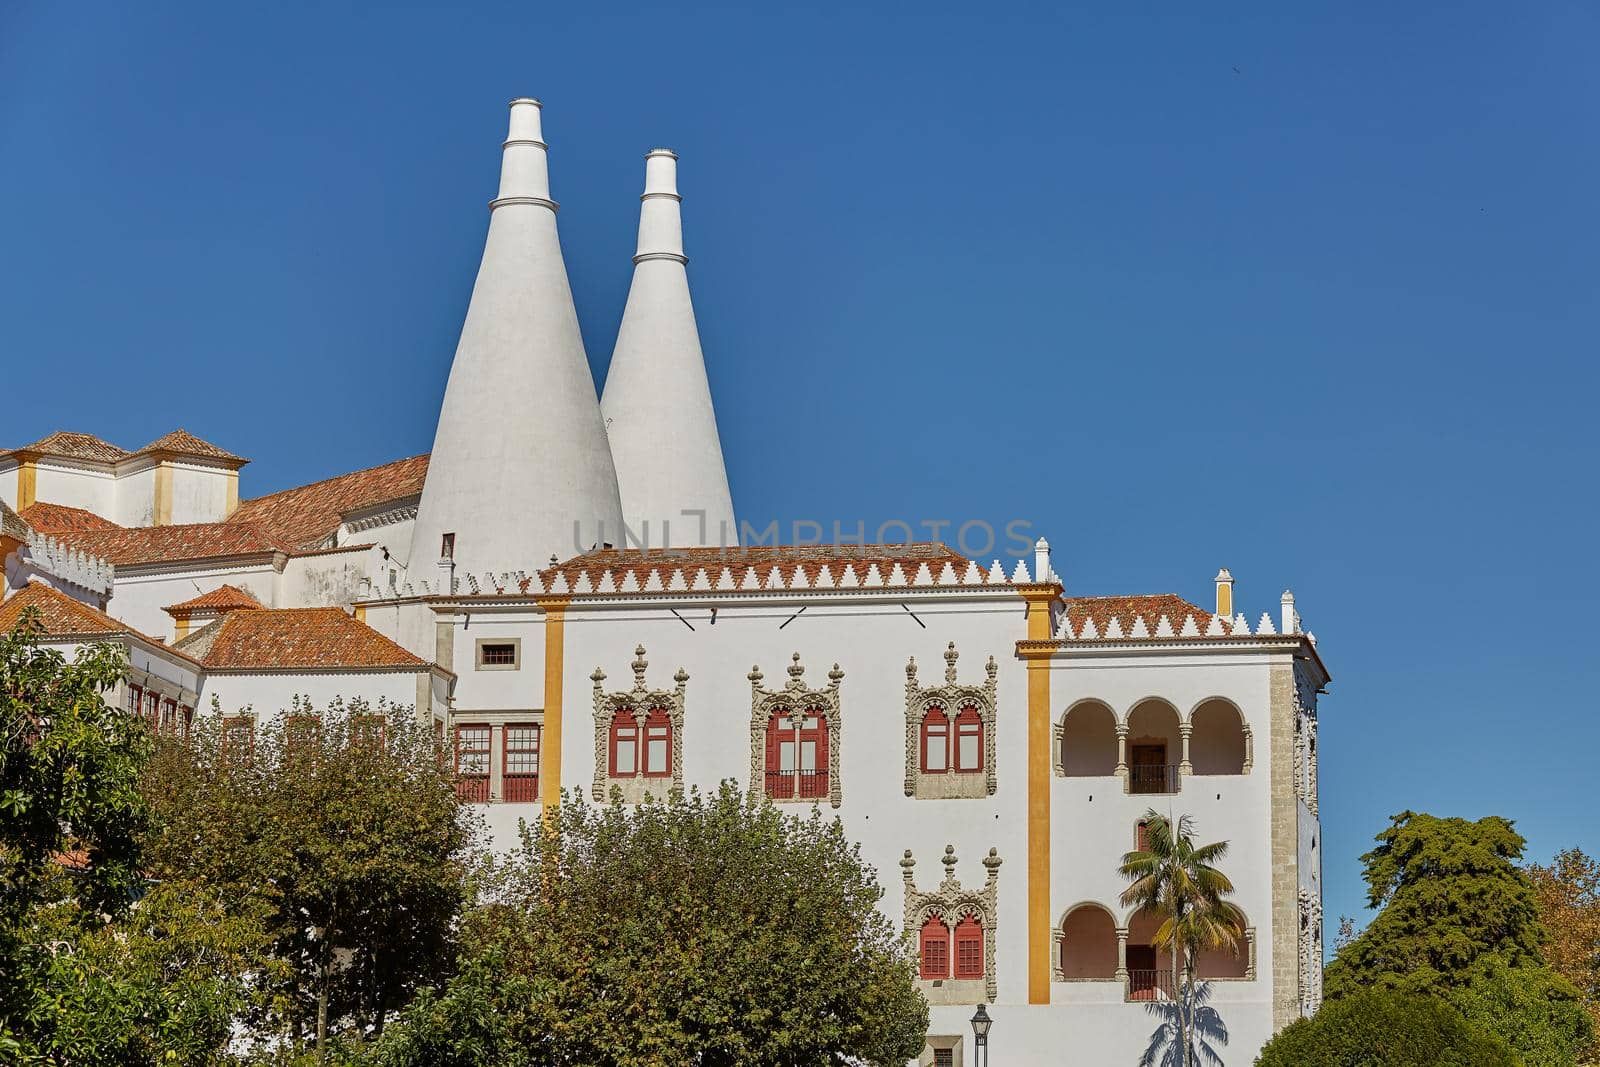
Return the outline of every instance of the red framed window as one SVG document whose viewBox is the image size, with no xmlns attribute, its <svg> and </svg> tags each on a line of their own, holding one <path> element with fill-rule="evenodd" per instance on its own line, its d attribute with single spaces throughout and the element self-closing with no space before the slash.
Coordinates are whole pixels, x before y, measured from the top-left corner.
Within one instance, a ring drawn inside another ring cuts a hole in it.
<svg viewBox="0 0 1600 1067">
<path fill-rule="evenodd" d="M 1148 828 L 1148 823 L 1144 820 L 1140 820 L 1136 823 L 1135 842 L 1135 851 L 1144 852 L 1149 851 Z"/>
<path fill-rule="evenodd" d="M 178 705 L 175 699 L 167 699 L 162 702 L 161 721 L 161 730 L 165 732 L 176 734 L 178 730 Z"/>
<path fill-rule="evenodd" d="M 320 726 L 320 720 L 314 715 L 286 715 L 284 722 L 284 736 L 286 752 L 291 758 L 305 753 L 313 748 L 316 732 Z"/>
<path fill-rule="evenodd" d="M 609 773 L 611 777 L 631 777 L 639 774 L 639 726 L 631 709 L 623 709 L 615 712 L 610 729 L 609 754 Z"/>
<path fill-rule="evenodd" d="M 503 729 L 503 792 L 505 801 L 515 803 L 536 802 L 539 798 L 540 742 L 541 727 L 536 724 L 508 724 Z"/>
<path fill-rule="evenodd" d="M 350 742 L 352 746 L 381 752 L 386 742 L 386 722 L 384 716 L 371 714 L 352 717 Z"/>
<path fill-rule="evenodd" d="M 144 701 L 143 712 L 144 716 L 153 727 L 157 726 L 159 722 L 159 715 L 160 695 L 154 691 L 146 690 L 144 694 Z"/>
<path fill-rule="evenodd" d="M 984 974 L 984 939 L 982 925 L 977 917 L 969 915 L 958 922 L 954 930 L 955 953 L 955 963 L 954 976 L 959 979 L 966 978 L 981 978 Z"/>
<path fill-rule="evenodd" d="M 229 757 L 248 758 L 253 754 L 254 730 L 254 719 L 247 716 L 234 716 L 223 719 L 221 740 L 223 753 Z"/>
<path fill-rule="evenodd" d="M 938 916 L 930 916 L 922 926 L 919 941 L 920 963 L 920 978 L 927 980 L 945 979 L 949 977 L 950 955 L 950 930 Z"/>
<path fill-rule="evenodd" d="M 925 773 L 944 773 L 949 767 L 950 733 L 950 723 L 943 709 L 939 707 L 933 707 L 926 712 L 921 725 L 921 770 Z"/>
<path fill-rule="evenodd" d="M 642 772 L 645 777 L 665 777 L 671 775 L 672 751 L 671 720 L 663 708 L 652 708 L 646 718 L 644 729 L 644 755 Z"/>
<path fill-rule="evenodd" d="M 460 799 L 470 802 L 487 802 L 490 797 L 490 770 L 491 726 L 484 724 L 460 724 L 455 729 L 455 771 L 457 778 L 457 794 Z"/>
<path fill-rule="evenodd" d="M 179 706 L 180 722 L 179 726 L 182 739 L 186 741 L 190 738 L 193 721 L 193 707 L 185 704 Z"/>
<path fill-rule="evenodd" d="M 827 796 L 829 791 L 828 775 L 829 759 L 826 715 L 817 709 L 812 709 L 803 714 L 798 728 L 789 710 L 780 710 L 770 718 L 766 738 L 766 787 L 768 795 L 774 798 L 815 798 Z"/>
<path fill-rule="evenodd" d="M 960 773 L 975 773 L 983 770 L 984 729 L 982 719 L 977 709 L 969 705 L 962 709 L 955 720 L 954 770 Z"/>
<path fill-rule="evenodd" d="M 126 710 L 135 715 L 141 713 L 143 704 L 143 691 L 142 687 L 129 684 L 127 688 L 127 695 Z"/>
</svg>

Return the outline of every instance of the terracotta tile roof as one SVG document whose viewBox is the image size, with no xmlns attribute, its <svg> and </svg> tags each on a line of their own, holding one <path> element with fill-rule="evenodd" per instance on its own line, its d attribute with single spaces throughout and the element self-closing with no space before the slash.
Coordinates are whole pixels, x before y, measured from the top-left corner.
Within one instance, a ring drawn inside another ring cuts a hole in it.
<svg viewBox="0 0 1600 1067">
<path fill-rule="evenodd" d="M 194 646 L 209 670 L 381 668 L 424 668 L 429 664 L 337 607 L 309 608 L 243 610 L 230 612 L 208 627 L 178 643 L 180 650 Z"/>
<path fill-rule="evenodd" d="M 775 566 L 786 583 L 792 582 L 796 570 L 803 570 L 807 579 L 813 581 L 824 564 L 838 581 L 846 565 L 852 566 L 858 576 L 865 577 L 869 567 L 876 564 L 886 579 L 897 562 L 908 579 L 926 562 L 935 577 L 948 562 L 959 576 L 968 566 L 969 560 L 941 543 L 767 546 L 667 549 L 596 549 L 539 571 L 547 586 L 559 572 L 571 587 L 584 573 L 595 584 L 608 569 L 617 583 L 630 573 L 642 584 L 654 569 L 665 582 L 674 570 L 682 569 L 687 580 L 704 568 L 713 581 L 725 566 L 738 578 L 753 567 L 764 583 Z"/>
<path fill-rule="evenodd" d="M 21 513 L 24 520 L 36 530 L 42 533 L 55 534 L 73 531 L 105 531 L 122 529 L 117 524 L 85 509 L 45 502 L 39 502 L 31 505 Z"/>
<path fill-rule="evenodd" d="M 102 611 L 76 600 L 41 582 L 33 582 L 16 592 L 0 605 L 0 631 L 9 632 L 16 627 L 24 609 L 31 607 L 39 609 L 46 632 L 52 636 L 101 638 L 128 634 L 151 646 L 164 647 L 164 642 L 140 632 Z M 186 654 L 178 652 L 181 657 L 199 663 Z"/>
<path fill-rule="evenodd" d="M 63 541 L 120 567 L 162 562 L 192 560 L 290 550 L 288 545 L 259 524 L 225 522 L 171 525 L 150 527 L 60 531 L 51 531 Z"/>
<path fill-rule="evenodd" d="M 176 615 L 198 612 L 224 612 L 237 609 L 254 609 L 264 607 L 261 603 L 247 591 L 229 584 L 224 584 L 215 589 L 185 601 L 163 608 L 165 612 Z"/>
<path fill-rule="evenodd" d="M 64 431 L 58 431 L 32 443 L 0 453 L 4 455 L 14 452 L 29 452 L 38 454 L 112 463 L 128 457 L 130 453 L 94 435 Z"/>
<path fill-rule="evenodd" d="M 0 501 L 0 537 L 8 537 L 18 541 L 27 541 L 31 532 L 29 525 L 21 516 L 2 501 Z"/>
<path fill-rule="evenodd" d="M 134 455 L 154 453 L 165 453 L 222 460 L 242 465 L 249 461 L 222 449 L 191 434 L 186 430 L 179 428 L 160 437 L 141 448 Z"/>
<path fill-rule="evenodd" d="M 318 549 L 339 527 L 342 514 L 421 494 L 428 463 L 428 455 L 420 455 L 242 502 L 228 522 L 260 522 L 274 529 L 285 542 L 304 550 Z"/>
<path fill-rule="evenodd" d="M 1130 628 L 1136 618 L 1143 618 L 1150 631 L 1154 632 L 1162 616 L 1166 616 L 1174 631 L 1179 630 L 1187 616 L 1193 615 L 1197 626 L 1203 631 L 1210 623 L 1212 614 L 1174 594 L 1162 594 L 1125 596 L 1065 597 L 1068 619 L 1075 633 L 1087 618 L 1093 618 L 1097 629 L 1102 632 L 1113 617 L 1120 619 L 1124 631 Z"/>
</svg>

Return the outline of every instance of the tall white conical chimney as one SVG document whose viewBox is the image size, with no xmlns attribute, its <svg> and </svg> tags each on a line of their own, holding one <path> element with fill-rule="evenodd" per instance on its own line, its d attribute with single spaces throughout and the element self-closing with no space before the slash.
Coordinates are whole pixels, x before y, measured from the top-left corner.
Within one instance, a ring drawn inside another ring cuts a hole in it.
<svg viewBox="0 0 1600 1067">
<path fill-rule="evenodd" d="M 493 201 L 485 248 L 448 381 L 413 536 L 409 567 L 413 576 L 426 577 L 434 560 L 444 572 L 534 570 L 555 554 L 565 558 L 600 541 L 620 542 L 621 510 L 616 478 L 558 239 L 555 202 L 550 199 L 546 147 L 541 136 L 541 103 L 523 98 L 510 103 L 510 132 L 504 144 L 499 196 Z"/>
<path fill-rule="evenodd" d="M 666 148 L 648 152 L 634 275 L 605 385 L 602 407 L 620 487 L 625 520 L 631 537 L 673 547 L 737 544 L 738 532 L 686 272 L 676 174 L 677 156 Z"/>
</svg>

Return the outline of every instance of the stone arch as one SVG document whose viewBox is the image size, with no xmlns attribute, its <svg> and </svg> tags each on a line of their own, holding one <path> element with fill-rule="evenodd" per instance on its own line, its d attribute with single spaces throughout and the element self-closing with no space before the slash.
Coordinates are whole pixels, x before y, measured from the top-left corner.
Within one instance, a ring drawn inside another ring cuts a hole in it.
<svg viewBox="0 0 1600 1067">
<path fill-rule="evenodd" d="M 1147 697 L 1133 704 L 1126 716 L 1128 780 L 1129 791 L 1133 793 L 1172 793 L 1178 791 L 1179 767 L 1183 760 L 1183 738 L 1185 733 L 1178 710 L 1171 702 L 1159 697 Z"/>
<path fill-rule="evenodd" d="M 1196 705 L 1189 715 L 1190 741 L 1190 761 L 1195 775 L 1243 774 L 1248 772 L 1252 761 L 1250 730 L 1241 710 L 1233 701 L 1222 697 L 1210 697 Z"/>
<path fill-rule="evenodd" d="M 1236 949 L 1202 949 L 1197 952 L 1193 964 L 1196 979 L 1221 980 L 1246 980 L 1255 977 L 1255 929 L 1241 911 L 1243 931 Z"/>
<path fill-rule="evenodd" d="M 1067 908 L 1056 926 L 1057 947 L 1056 976 L 1065 981 L 1116 980 L 1120 966 L 1117 921 L 1112 912 L 1097 902 L 1084 901 Z"/>
<path fill-rule="evenodd" d="M 1118 726 L 1115 713 L 1105 701 L 1090 698 L 1078 701 L 1068 708 L 1058 724 L 1057 764 L 1060 775 L 1072 777 L 1108 777 L 1115 774 L 1119 763 Z"/>
</svg>

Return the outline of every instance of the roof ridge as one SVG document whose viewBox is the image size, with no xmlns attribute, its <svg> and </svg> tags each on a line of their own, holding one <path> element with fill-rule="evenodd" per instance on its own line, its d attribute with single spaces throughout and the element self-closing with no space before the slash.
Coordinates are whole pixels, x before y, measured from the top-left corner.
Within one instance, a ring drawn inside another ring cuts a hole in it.
<svg viewBox="0 0 1600 1067">
<path fill-rule="evenodd" d="M 318 486 L 378 470 L 395 465 L 429 457 L 431 452 L 423 453 L 404 457 L 337 475 L 331 476 L 307 483 L 278 490 L 270 493 L 240 501 L 240 507 L 267 500 L 286 494 L 304 491 Z"/>
</svg>

